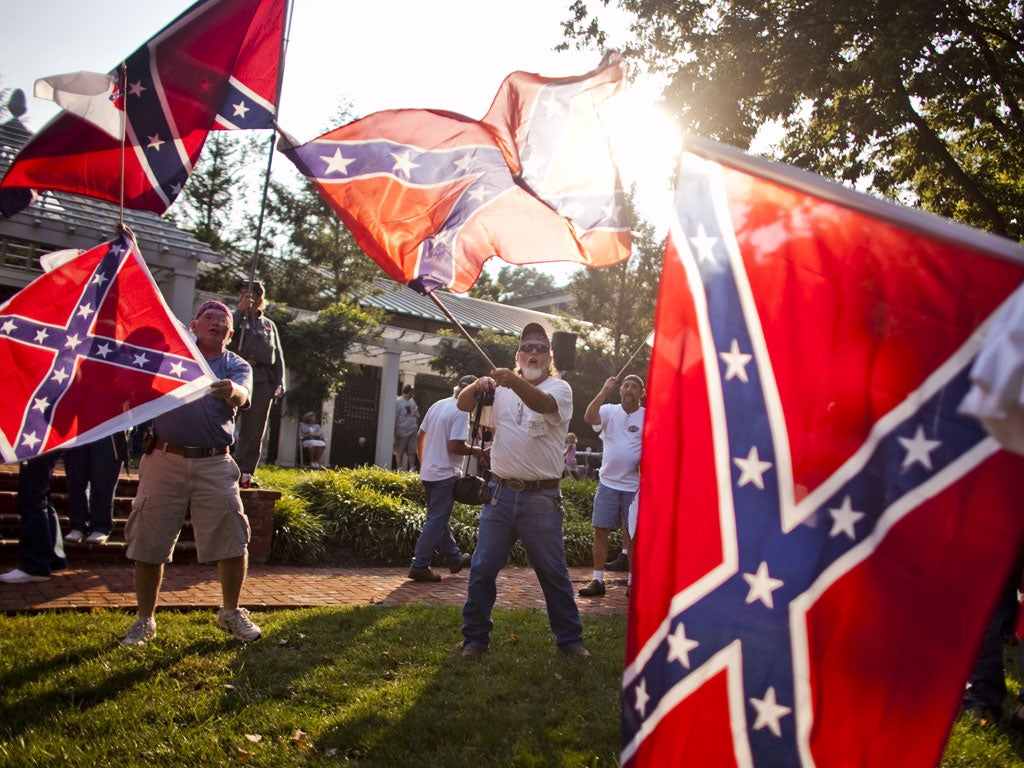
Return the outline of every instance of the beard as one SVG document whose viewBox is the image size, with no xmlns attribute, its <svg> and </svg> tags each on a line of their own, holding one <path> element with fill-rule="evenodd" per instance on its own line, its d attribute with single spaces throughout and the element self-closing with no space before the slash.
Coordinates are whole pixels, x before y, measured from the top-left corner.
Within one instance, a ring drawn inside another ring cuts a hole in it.
<svg viewBox="0 0 1024 768">
<path fill-rule="evenodd" d="M 539 365 L 533 366 L 525 365 L 521 367 L 521 374 L 527 381 L 534 382 L 544 377 L 544 375 L 548 372 L 546 368 Z"/>
</svg>

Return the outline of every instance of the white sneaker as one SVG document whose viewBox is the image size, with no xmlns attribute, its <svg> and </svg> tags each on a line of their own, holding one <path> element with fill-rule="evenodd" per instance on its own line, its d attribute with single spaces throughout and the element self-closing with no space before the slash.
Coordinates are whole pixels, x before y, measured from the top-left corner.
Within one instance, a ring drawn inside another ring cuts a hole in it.
<svg viewBox="0 0 1024 768">
<path fill-rule="evenodd" d="M 109 538 L 110 534 L 98 531 L 94 531 L 85 539 L 86 543 L 93 544 L 104 544 Z"/>
<path fill-rule="evenodd" d="M 70 543 L 78 543 L 85 539 L 85 534 L 81 530 L 77 529 L 72 529 L 68 534 L 64 536 L 64 541 Z"/>
<path fill-rule="evenodd" d="M 18 584 L 36 582 L 42 582 L 50 580 L 50 576 L 39 576 L 30 574 L 18 569 L 14 569 L 6 573 L 0 575 L 0 582 L 11 584 Z"/>
<path fill-rule="evenodd" d="M 243 608 L 231 610 L 220 609 L 215 625 L 231 633 L 237 639 L 244 642 L 253 641 L 262 638 L 262 630 L 249 619 L 249 611 Z"/>
<path fill-rule="evenodd" d="M 122 644 L 127 646 L 136 647 L 144 645 L 156 635 L 156 625 L 155 620 L 151 617 L 138 617 L 130 628 L 122 640 Z"/>
</svg>

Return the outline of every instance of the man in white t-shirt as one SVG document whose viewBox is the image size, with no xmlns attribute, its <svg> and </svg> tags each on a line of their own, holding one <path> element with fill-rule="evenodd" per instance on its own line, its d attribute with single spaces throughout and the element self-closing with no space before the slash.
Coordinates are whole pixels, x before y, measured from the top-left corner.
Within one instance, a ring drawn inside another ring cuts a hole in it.
<svg viewBox="0 0 1024 768">
<path fill-rule="evenodd" d="M 611 376 L 585 410 L 584 421 L 600 429 L 603 443 L 603 454 L 598 487 L 593 504 L 592 521 L 594 528 L 594 538 L 592 547 L 594 572 L 592 581 L 578 591 L 582 597 L 599 597 L 605 594 L 604 574 L 610 533 L 623 524 L 623 552 L 628 552 L 630 541 L 626 522 L 630 506 L 639 487 L 639 470 L 645 410 L 640 404 L 645 391 L 643 380 L 635 374 L 625 376 L 619 388 L 620 404 L 602 404 L 618 385 L 618 379 Z"/>
<path fill-rule="evenodd" d="M 460 552 L 451 530 L 450 518 L 454 503 L 452 490 L 456 480 L 461 474 L 461 466 L 465 456 L 481 454 L 481 448 L 473 448 L 467 443 L 468 429 L 468 414 L 458 409 L 457 395 L 477 378 L 468 374 L 459 380 L 451 396 L 435 403 L 428 409 L 419 428 L 417 439 L 417 450 L 420 466 L 420 478 L 424 488 L 427 510 L 426 520 L 416 545 L 408 576 L 413 581 L 436 582 L 442 578 L 430 568 L 435 549 L 439 549 L 452 574 L 458 573 L 470 563 L 471 555 Z"/>
<path fill-rule="evenodd" d="M 528 323 L 522 332 L 516 358 L 516 369 L 498 368 L 462 391 L 457 401 L 461 411 L 474 411 L 478 398 L 485 401 L 493 396 L 492 420 L 495 427 L 490 459 L 492 475 L 488 487 L 489 499 L 481 511 L 478 539 L 471 565 L 466 603 L 463 609 L 462 658 L 477 658 L 487 652 L 493 623 L 491 614 L 496 598 L 496 579 L 517 539 L 522 542 L 545 595 L 549 623 L 561 652 L 578 660 L 590 657 L 582 638 L 582 625 L 566 562 L 560 484 L 563 472 L 565 440 L 573 408 L 571 387 L 554 371 L 549 339 L 543 327 L 536 323 Z"/>
</svg>

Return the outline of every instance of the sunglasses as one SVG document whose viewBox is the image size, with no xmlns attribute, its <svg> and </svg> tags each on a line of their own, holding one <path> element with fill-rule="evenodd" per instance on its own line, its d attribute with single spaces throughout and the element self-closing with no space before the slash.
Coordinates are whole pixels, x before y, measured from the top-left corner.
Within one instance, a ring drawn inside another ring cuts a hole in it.
<svg viewBox="0 0 1024 768">
<path fill-rule="evenodd" d="M 544 343 L 526 342 L 528 343 L 521 344 L 519 348 L 519 352 L 530 353 L 536 353 L 543 354 L 549 352 L 549 345 Z"/>
</svg>

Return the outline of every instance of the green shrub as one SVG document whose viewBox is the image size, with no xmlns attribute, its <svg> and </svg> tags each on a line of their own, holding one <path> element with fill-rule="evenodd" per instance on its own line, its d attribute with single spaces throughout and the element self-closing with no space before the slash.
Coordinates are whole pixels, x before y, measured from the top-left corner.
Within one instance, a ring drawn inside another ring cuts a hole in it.
<svg viewBox="0 0 1024 768">
<path fill-rule="evenodd" d="M 367 557 L 391 563 L 407 563 L 411 558 L 426 515 L 422 484 L 415 473 L 392 471 L 377 467 L 314 472 L 284 470 L 268 473 L 264 487 L 273 487 L 285 493 L 275 509 L 275 537 L 273 556 L 278 562 L 315 563 L 332 543 L 341 544 Z M 592 561 L 591 507 L 597 481 L 569 479 L 563 482 L 565 547 L 569 566 L 589 566 Z M 451 517 L 452 534 L 462 552 L 475 550 L 481 507 L 456 504 Z M 519 566 L 529 564 L 524 548 L 517 542 L 510 554 L 509 564 Z M 616 531 L 610 539 L 609 557 L 615 557 L 622 543 Z"/>
<path fill-rule="evenodd" d="M 300 564 L 311 564 L 317 561 L 326 550 L 327 528 L 322 518 L 309 510 L 305 501 L 294 495 L 286 493 L 275 502 L 274 515 L 274 531 L 271 555 L 276 561 Z"/>
</svg>

